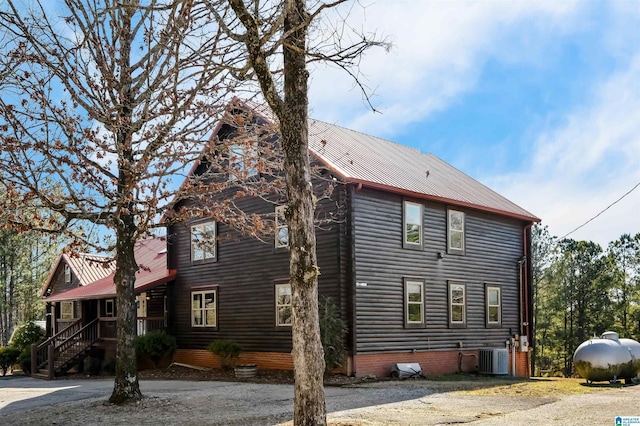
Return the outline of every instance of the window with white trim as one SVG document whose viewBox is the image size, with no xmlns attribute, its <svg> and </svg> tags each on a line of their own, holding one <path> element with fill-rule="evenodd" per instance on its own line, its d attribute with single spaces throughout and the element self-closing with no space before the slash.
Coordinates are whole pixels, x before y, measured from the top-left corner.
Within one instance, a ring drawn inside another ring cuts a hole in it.
<svg viewBox="0 0 640 426">
<path fill-rule="evenodd" d="M 70 284 L 71 282 L 71 273 L 70 266 L 67 264 L 65 264 L 64 267 L 64 280 L 65 284 Z"/>
<path fill-rule="evenodd" d="M 449 323 L 450 327 L 466 327 L 466 285 L 459 283 L 453 283 L 449 282 L 449 296 L 450 308 Z"/>
<path fill-rule="evenodd" d="M 424 300 L 424 282 L 419 280 L 407 279 L 404 280 L 405 300 L 405 327 L 412 328 L 424 326 L 425 322 L 425 318 L 424 309 L 425 305 Z"/>
<path fill-rule="evenodd" d="M 216 222 L 214 221 L 207 222 L 191 225 L 190 229 L 191 237 L 191 257 L 192 263 L 199 263 L 216 260 L 216 247 L 217 243 L 216 238 Z"/>
<path fill-rule="evenodd" d="M 500 326 L 502 321 L 501 312 L 501 287 L 499 286 L 486 285 L 485 289 L 486 291 L 486 302 L 487 322 L 487 326 Z"/>
<path fill-rule="evenodd" d="M 229 176 L 230 180 L 244 180 L 249 178 L 258 174 L 256 167 L 258 158 L 257 146 L 257 141 L 251 138 L 244 138 L 243 140 L 229 146 Z"/>
<path fill-rule="evenodd" d="M 217 327 L 217 294 L 216 290 L 206 290 L 204 291 L 195 291 L 191 293 L 192 315 L 192 327 Z"/>
<path fill-rule="evenodd" d="M 286 206 L 285 205 L 281 206 L 275 206 L 275 247 L 278 248 L 284 247 L 288 247 L 289 241 L 288 224 L 287 226 L 285 215 L 286 210 Z"/>
<path fill-rule="evenodd" d="M 74 302 L 70 301 L 62 301 L 64 302 L 60 302 L 60 318 L 64 320 L 74 319 L 75 318 L 74 313 Z"/>
<path fill-rule="evenodd" d="M 115 303 L 114 299 L 109 299 L 105 300 L 105 316 L 108 317 L 114 317 L 115 315 Z"/>
<path fill-rule="evenodd" d="M 292 293 L 290 284 L 279 284 L 275 286 L 275 299 L 276 321 L 276 327 L 290 327 L 292 324 Z"/>
<path fill-rule="evenodd" d="M 464 254 L 465 250 L 465 216 L 464 212 L 453 210 L 448 210 L 448 232 L 447 236 L 448 242 L 448 252 L 454 254 Z"/>
<path fill-rule="evenodd" d="M 424 205 L 408 201 L 404 201 L 403 214 L 403 247 L 408 248 L 415 248 L 420 249 L 423 245 L 423 206 Z"/>
</svg>

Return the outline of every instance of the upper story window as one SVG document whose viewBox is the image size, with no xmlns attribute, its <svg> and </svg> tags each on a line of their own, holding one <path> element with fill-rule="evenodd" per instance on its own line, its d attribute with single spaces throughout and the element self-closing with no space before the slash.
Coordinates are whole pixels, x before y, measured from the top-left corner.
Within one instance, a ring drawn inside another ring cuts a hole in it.
<svg viewBox="0 0 640 426">
<path fill-rule="evenodd" d="M 289 241 L 288 227 L 285 216 L 286 206 L 276 206 L 275 211 L 275 248 L 288 247 Z"/>
<path fill-rule="evenodd" d="M 502 321 L 501 312 L 501 287 L 493 285 L 486 285 L 485 289 L 486 297 L 486 307 L 487 317 L 486 319 L 488 327 L 495 326 L 493 327 L 500 326 Z"/>
<path fill-rule="evenodd" d="M 216 259 L 217 252 L 216 247 L 216 221 L 210 221 L 202 223 L 195 224 L 190 227 L 191 237 L 191 257 L 192 263 L 200 263 L 208 261 L 212 261 Z"/>
<path fill-rule="evenodd" d="M 275 286 L 275 297 L 276 319 L 276 327 L 290 327 L 292 324 L 292 293 L 290 284 L 280 284 Z"/>
<path fill-rule="evenodd" d="M 465 216 L 464 212 L 453 210 L 448 210 L 448 231 L 447 235 L 448 245 L 448 252 L 455 254 L 464 254 L 465 250 Z"/>
<path fill-rule="evenodd" d="M 453 283 L 449 282 L 449 300 L 450 304 L 449 325 L 451 327 L 466 327 L 466 285 L 459 283 Z"/>
<path fill-rule="evenodd" d="M 64 280 L 65 284 L 70 284 L 71 282 L 71 270 L 69 265 L 65 263 L 64 268 Z"/>
<path fill-rule="evenodd" d="M 424 285 L 423 281 L 408 279 L 404 279 L 405 301 L 405 327 L 411 328 L 412 327 L 421 327 L 425 325 L 424 302 Z"/>
<path fill-rule="evenodd" d="M 404 201 L 403 222 L 403 247 L 408 248 L 416 248 L 421 249 L 423 246 L 423 205 L 414 202 Z"/>
<path fill-rule="evenodd" d="M 230 145 L 229 150 L 229 176 L 230 180 L 243 180 L 252 177 L 258 173 L 256 167 L 258 156 L 256 145 L 256 141 L 246 137 L 241 143 Z"/>
<path fill-rule="evenodd" d="M 216 290 L 207 290 L 205 291 L 197 291 L 191 293 L 192 305 L 192 327 L 217 327 L 217 297 Z"/>
<path fill-rule="evenodd" d="M 70 301 L 64 301 L 60 303 L 60 318 L 64 320 L 74 319 L 75 318 L 74 313 L 74 303 Z"/>
</svg>

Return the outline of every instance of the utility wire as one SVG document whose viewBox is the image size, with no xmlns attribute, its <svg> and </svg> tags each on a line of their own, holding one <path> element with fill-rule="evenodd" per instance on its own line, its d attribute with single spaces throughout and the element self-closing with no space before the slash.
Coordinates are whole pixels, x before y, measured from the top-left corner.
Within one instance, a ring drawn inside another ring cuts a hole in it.
<svg viewBox="0 0 640 426">
<path fill-rule="evenodd" d="M 589 223 L 597 218 L 610 208 L 616 204 L 640 186 L 640 181 L 635 186 L 601 211 L 593 217 L 563 236 L 560 240 L 561 240 L 585 226 Z"/>
</svg>

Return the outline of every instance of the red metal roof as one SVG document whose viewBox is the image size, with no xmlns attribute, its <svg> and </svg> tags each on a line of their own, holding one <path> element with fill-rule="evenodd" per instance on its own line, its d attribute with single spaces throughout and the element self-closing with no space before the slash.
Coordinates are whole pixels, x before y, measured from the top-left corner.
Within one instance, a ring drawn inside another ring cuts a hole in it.
<svg viewBox="0 0 640 426">
<path fill-rule="evenodd" d="M 176 271 L 167 269 L 166 260 L 166 242 L 164 238 L 152 238 L 138 241 L 135 247 L 135 258 L 140 270 L 136 274 L 135 291 L 138 293 L 164 283 L 171 281 L 176 276 Z M 45 298 L 48 302 L 67 300 L 75 300 L 98 299 L 115 297 L 116 291 L 114 281 L 114 270 L 109 275 L 83 286 L 76 288 Z"/>
<path fill-rule="evenodd" d="M 61 264 L 68 264 L 74 276 L 78 278 L 80 286 L 84 286 L 99 279 L 106 277 L 115 271 L 115 263 L 109 257 L 86 253 L 73 254 L 61 253 L 54 264 L 44 285 L 41 291 L 41 296 L 44 296 Z"/>
</svg>

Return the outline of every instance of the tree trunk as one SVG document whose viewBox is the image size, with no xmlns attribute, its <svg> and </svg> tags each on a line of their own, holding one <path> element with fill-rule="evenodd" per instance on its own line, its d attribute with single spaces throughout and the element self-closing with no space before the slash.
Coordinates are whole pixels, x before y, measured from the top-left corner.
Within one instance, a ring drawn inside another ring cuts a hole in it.
<svg viewBox="0 0 640 426">
<path fill-rule="evenodd" d="M 135 281 L 135 274 L 138 268 L 134 257 L 135 233 L 135 226 L 131 219 L 131 228 L 118 230 L 116 246 L 116 270 L 114 279 L 116 287 L 117 335 L 116 369 L 114 389 L 109 402 L 116 404 L 139 400 L 142 398 L 137 375 L 137 364 L 135 347 L 136 327 L 136 309 L 134 285 Z"/>
<path fill-rule="evenodd" d="M 306 68 L 306 26 L 301 24 L 307 18 L 306 3 L 302 0 L 289 0 L 286 5 L 286 16 L 284 24 L 284 34 L 291 32 L 284 49 L 284 101 L 283 116 L 280 120 L 288 202 L 288 218 L 290 245 L 290 276 L 292 291 L 293 326 L 292 336 L 295 385 L 294 398 L 294 425 L 326 425 L 326 413 L 323 377 L 325 366 L 319 326 L 317 285 L 319 272 L 317 263 L 314 218 L 315 203 L 310 175 L 308 147 L 308 72 Z M 287 44 L 296 48 L 287 48 Z"/>
</svg>

